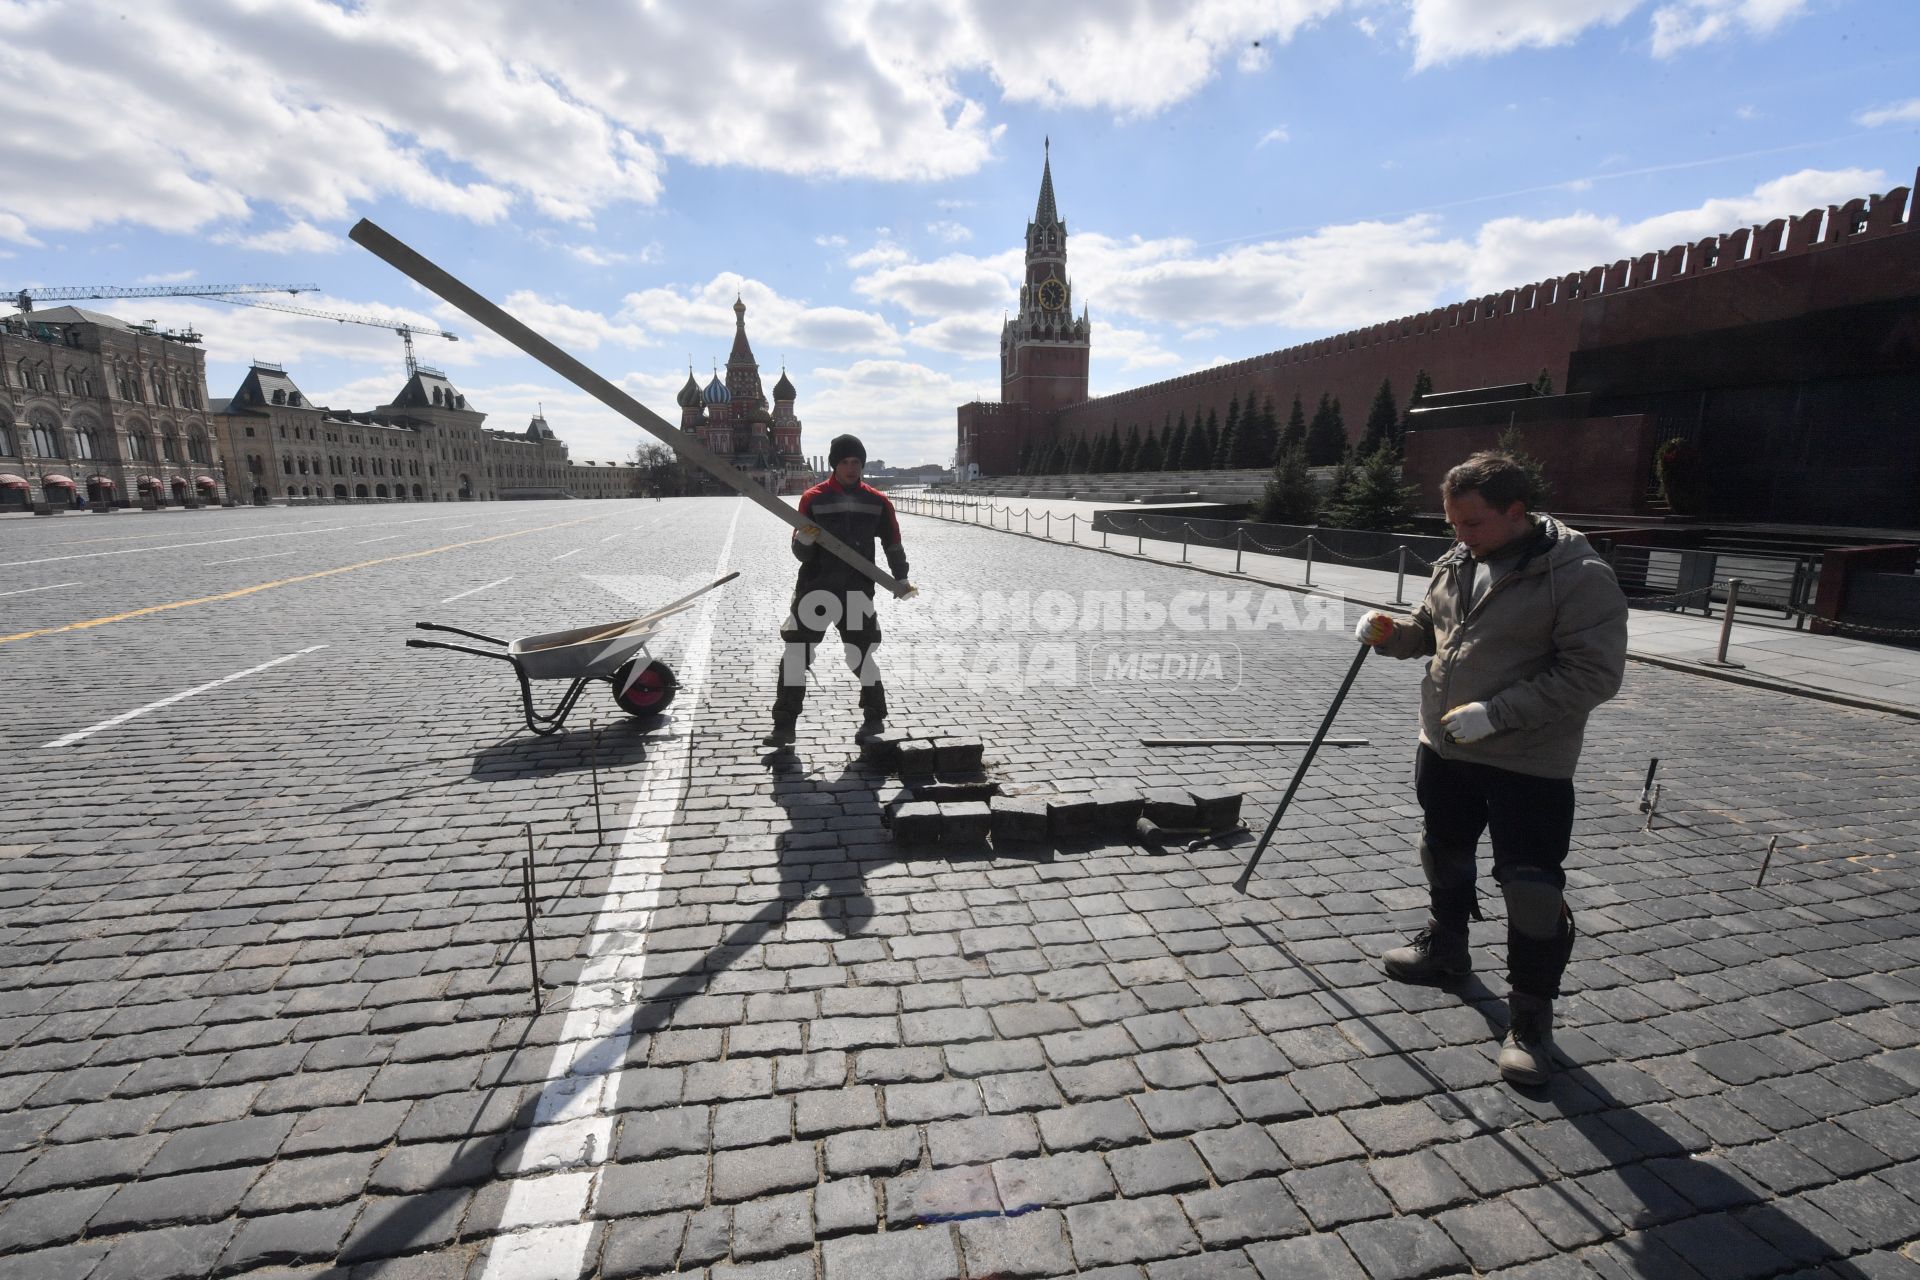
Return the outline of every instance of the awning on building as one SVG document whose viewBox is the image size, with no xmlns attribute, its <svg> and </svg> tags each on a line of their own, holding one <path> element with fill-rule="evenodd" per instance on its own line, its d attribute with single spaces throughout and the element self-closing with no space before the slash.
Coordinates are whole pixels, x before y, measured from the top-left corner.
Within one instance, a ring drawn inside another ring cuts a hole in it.
<svg viewBox="0 0 1920 1280">
<path fill-rule="evenodd" d="M 157 477 L 149 475 L 139 477 L 136 483 L 138 488 L 144 490 L 163 488 L 163 482 Z"/>
<path fill-rule="evenodd" d="M 73 480 L 68 476 L 60 474 L 48 474 L 43 477 L 43 486 L 58 486 L 70 488 L 76 487 Z"/>
<path fill-rule="evenodd" d="M 217 489 L 217 483 L 214 478 L 206 475 L 201 475 L 196 478 L 197 485 L 202 488 Z"/>
<path fill-rule="evenodd" d="M 0 473 L 0 489 L 31 489 L 30 484 L 24 477 L 10 473 Z"/>
<path fill-rule="evenodd" d="M 96 486 L 107 489 L 112 489 L 116 487 L 115 482 L 111 479 L 107 477 L 99 475 L 93 475 L 88 477 L 88 484 L 91 486 Z"/>
</svg>

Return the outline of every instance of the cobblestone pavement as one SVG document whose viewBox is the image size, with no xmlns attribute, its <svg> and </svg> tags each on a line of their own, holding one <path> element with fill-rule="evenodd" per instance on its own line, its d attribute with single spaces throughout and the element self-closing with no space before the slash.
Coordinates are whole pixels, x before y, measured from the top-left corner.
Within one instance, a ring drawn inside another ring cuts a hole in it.
<svg viewBox="0 0 1920 1280">
<path fill-rule="evenodd" d="M 1570 887 L 1582 934 L 1560 1012 L 1563 1071 L 1537 1093 L 1502 1086 L 1492 1063 L 1504 1016 L 1497 893 L 1476 935 L 1479 976 L 1457 992 L 1388 984 L 1374 959 L 1423 918 L 1409 777 L 1418 664 L 1367 663 L 1337 727 L 1372 744 L 1322 754 L 1252 888 L 1232 889 L 1246 847 L 1153 855 L 1131 846 L 899 851 L 880 821 L 896 784 L 856 762 L 852 677 L 823 658 L 796 755 L 762 753 L 778 616 L 792 575 L 782 529 L 735 499 L 186 513 L 9 524 L 1 535 L 0 672 L 9 695 L 0 901 L 0 1272 L 10 1277 L 373 1276 L 409 1278 L 686 1275 L 843 1280 L 997 1277 L 1920 1276 L 1920 895 L 1920 724 L 1638 665 L 1590 729 Z M 1094 592 L 1140 592 L 1131 616 L 1208 617 L 1184 592 L 1244 589 L 1183 571 L 914 518 L 904 528 L 922 600 L 882 607 L 898 725 L 979 733 L 1001 784 L 1034 794 L 1173 782 L 1242 786 L 1261 825 L 1298 759 L 1290 748 L 1144 749 L 1140 737 L 1310 733 L 1353 653 L 1345 622 L 1296 595 L 1217 604 L 1226 629 L 1080 630 Z M 504 665 L 402 647 L 418 618 L 510 637 L 622 617 L 735 568 L 743 576 L 670 624 L 662 648 L 684 684 L 671 717 L 642 727 L 592 689 L 564 735 L 528 735 Z M 531 1009 L 520 870 L 529 826 L 537 851 L 542 1012 Z M 1036 592 L 1028 631 L 961 591 Z M 1653 754 L 1665 789 L 1650 830 L 1634 802 Z M 591 766 L 605 783 L 607 840 L 596 840 Z M 973 678 L 933 688 L 906 678 L 942 666 Z M 1176 654 L 1207 678 L 1163 682 Z"/>
</svg>

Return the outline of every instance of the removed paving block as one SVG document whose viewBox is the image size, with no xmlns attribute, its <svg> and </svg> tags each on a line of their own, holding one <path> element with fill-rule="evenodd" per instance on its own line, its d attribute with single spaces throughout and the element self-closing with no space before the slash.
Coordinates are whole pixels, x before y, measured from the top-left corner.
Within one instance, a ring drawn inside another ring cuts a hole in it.
<svg viewBox="0 0 1920 1280">
<path fill-rule="evenodd" d="M 1089 798 L 1095 807 L 1094 821 L 1098 830 L 1105 834 L 1121 835 L 1130 832 L 1141 813 L 1144 800 L 1139 791 L 1131 788 L 1111 788 L 1093 792 Z"/>
<path fill-rule="evenodd" d="M 1143 816 L 1147 820 L 1162 828 L 1189 828 L 1202 826 L 1200 807 L 1190 796 L 1186 790 L 1168 787 L 1148 789 L 1144 795 Z"/>
<path fill-rule="evenodd" d="M 984 745 L 979 738 L 959 736 L 943 736 L 936 740 L 937 754 L 937 768 L 941 773 L 973 771 L 983 767 Z"/>
<path fill-rule="evenodd" d="M 898 764 L 901 775 L 932 775 L 937 769 L 937 748 L 934 741 L 925 739 L 905 739 L 898 746 Z"/>
<path fill-rule="evenodd" d="M 998 784 L 988 779 L 984 773 L 954 774 L 941 773 L 929 781 L 916 780 L 913 788 L 916 798 L 938 802 L 987 801 L 1000 794 Z"/>
<path fill-rule="evenodd" d="M 924 801 L 913 801 L 899 806 L 893 814 L 892 832 L 895 842 L 905 844 L 929 844 L 938 842 L 942 833 L 942 810 L 938 804 Z"/>
<path fill-rule="evenodd" d="M 941 844 L 953 846 L 969 846 L 983 844 L 989 835 L 992 814 L 988 804 L 979 800 L 938 804 Z"/>
<path fill-rule="evenodd" d="M 1045 797 L 1029 796 L 1001 796 L 991 802 L 991 832 L 993 844 L 998 848 L 1040 844 L 1048 839 L 1048 801 Z"/>
<path fill-rule="evenodd" d="M 891 770 L 898 767 L 901 744 L 909 740 L 909 735 L 903 730 L 884 730 L 861 744 L 861 757 L 863 761 L 885 769 Z"/>
<path fill-rule="evenodd" d="M 1230 788 L 1218 786 L 1190 788 L 1188 794 L 1199 813 L 1199 824 L 1216 831 L 1235 826 L 1240 820 L 1242 793 Z"/>
<path fill-rule="evenodd" d="M 1056 839 L 1076 839 L 1095 834 L 1097 807 L 1088 796 L 1057 797 L 1048 803 L 1049 832 Z"/>
</svg>

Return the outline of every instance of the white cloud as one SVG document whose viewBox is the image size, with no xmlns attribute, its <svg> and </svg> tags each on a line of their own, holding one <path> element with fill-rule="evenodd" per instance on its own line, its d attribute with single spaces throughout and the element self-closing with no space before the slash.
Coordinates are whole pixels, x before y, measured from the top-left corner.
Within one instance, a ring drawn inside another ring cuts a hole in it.
<svg viewBox="0 0 1920 1280">
<path fill-rule="evenodd" d="M 1653 16 L 1653 51 L 1656 57 L 1668 58 L 1682 50 L 1728 36 L 1741 29 L 1754 36 L 1765 36 L 1805 10 L 1807 0 L 1678 0 L 1656 10 Z"/>
<path fill-rule="evenodd" d="M 1286 143 L 1290 141 L 1290 135 L 1286 126 L 1282 125 L 1269 130 L 1256 142 L 1256 149 L 1263 148 L 1270 144 L 1277 143 Z"/>
<path fill-rule="evenodd" d="M 927 231 L 942 241 L 949 243 L 958 243 L 972 240 L 973 232 L 963 224 L 950 220 L 939 220 L 927 224 Z"/>
<path fill-rule="evenodd" d="M 564 244 L 560 247 L 570 256 L 590 266 L 641 265 L 661 261 L 663 250 L 657 242 L 651 242 L 639 250 L 631 252 L 615 250 L 587 243 Z"/>
<path fill-rule="evenodd" d="M 943 317 L 931 322 L 911 327 L 906 335 L 909 342 L 922 347 L 974 360 L 995 359 L 998 354 L 1002 322 L 999 316 L 975 312 L 968 312 Z"/>
<path fill-rule="evenodd" d="M 275 231 L 250 235 L 226 234 L 215 237 L 217 242 L 231 244 L 251 250 L 274 253 L 334 253 L 346 248 L 346 241 L 305 221 L 299 221 Z"/>
<path fill-rule="evenodd" d="M 171 272 L 146 274 L 139 277 L 135 283 L 142 285 L 157 285 L 181 283 L 191 280 L 198 274 L 193 268 Z"/>
<path fill-rule="evenodd" d="M 529 291 L 518 291 L 509 295 L 502 305 L 512 316 L 568 351 L 596 351 L 603 345 L 637 348 L 652 345 L 653 339 L 642 326 L 623 320 L 612 319 L 598 312 L 547 299 Z M 514 348 L 488 333 L 479 336 L 497 344 L 503 353 Z"/>
<path fill-rule="evenodd" d="M 912 256 L 901 246 L 888 240 L 882 239 L 869 248 L 846 258 L 847 265 L 857 270 L 862 270 L 875 266 L 884 266 L 907 262 Z"/>
<path fill-rule="evenodd" d="M 875 302 L 894 304 L 917 316 L 942 316 L 965 312 L 996 315 L 1016 297 L 1023 268 L 1023 250 L 1012 249 L 991 257 L 955 254 L 930 262 L 914 262 L 904 252 L 890 256 L 887 264 L 854 280 L 855 292 Z"/>
<path fill-rule="evenodd" d="M 861 360 L 843 368 L 823 367 L 813 369 L 802 384 L 798 409 L 803 421 L 807 451 L 819 451 L 816 444 L 845 431 L 861 436 L 870 455 L 898 466 L 950 461 L 955 446 L 955 406 L 977 399 L 998 399 L 998 376 L 962 379 L 911 361 Z"/>
<path fill-rule="evenodd" d="M 1552 0 L 1551 4 L 1532 0 L 1412 0 L 1410 31 L 1415 44 L 1415 68 L 1419 69 L 1463 58 L 1496 55 L 1523 47 L 1550 47 L 1568 42 L 1595 24 L 1617 25 L 1643 0 Z"/>
<path fill-rule="evenodd" d="M 1854 118 L 1857 123 L 1865 127 L 1876 128 L 1887 124 L 1920 121 L 1920 98 L 1912 98 L 1904 101 L 1861 111 Z"/>
<path fill-rule="evenodd" d="M 836 234 L 830 235 L 818 235 L 814 237 L 814 242 L 817 246 L 834 248 L 843 247 L 849 242 L 845 236 Z"/>
<path fill-rule="evenodd" d="M 619 319 L 656 336 L 665 334 L 706 336 L 708 351 L 693 350 L 696 366 L 717 359 L 723 363 L 734 333 L 733 305 L 736 295 L 747 305 L 747 333 L 763 366 L 770 365 L 769 356 L 784 349 L 852 352 L 877 355 L 896 354 L 902 349 L 897 332 L 878 314 L 840 306 L 815 306 L 782 295 L 762 282 L 733 273 L 720 273 L 702 285 L 658 287 L 625 295 Z"/>
<path fill-rule="evenodd" d="M 1164 368 L 1188 363 L 1186 358 L 1161 346 L 1157 335 L 1145 330 L 1101 324 L 1094 327 L 1092 353 L 1096 373 L 1103 364 L 1117 363 L 1119 372 Z M 1093 394 L 1103 394 L 1102 389 L 1096 388 Z"/>
</svg>

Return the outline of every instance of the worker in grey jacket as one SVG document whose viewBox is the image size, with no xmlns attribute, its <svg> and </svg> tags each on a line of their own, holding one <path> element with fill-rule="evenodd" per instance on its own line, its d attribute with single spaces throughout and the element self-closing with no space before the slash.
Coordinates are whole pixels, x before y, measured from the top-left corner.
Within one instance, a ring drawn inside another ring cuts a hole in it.
<svg viewBox="0 0 1920 1280">
<path fill-rule="evenodd" d="M 1483 831 L 1491 836 L 1494 876 L 1506 901 L 1511 1023 L 1498 1063 L 1503 1076 L 1516 1085 L 1542 1085 L 1550 1074 L 1552 1007 L 1576 934 L 1563 893 L 1575 802 L 1572 780 L 1590 711 L 1617 693 L 1625 670 L 1627 604 L 1611 570 L 1581 534 L 1546 514 L 1532 512 L 1536 486 L 1526 468 L 1505 453 L 1482 452 L 1452 469 L 1442 481 L 1443 507 L 1459 543 L 1436 563 L 1425 599 L 1409 618 L 1372 610 L 1359 621 L 1356 638 L 1395 658 L 1427 657 L 1414 783 L 1425 821 L 1420 854 L 1430 893 L 1431 920 L 1410 943 L 1383 956 L 1388 975 L 1404 981 L 1444 982 L 1469 974 L 1468 923 L 1479 918 L 1474 857 Z"/>
</svg>

